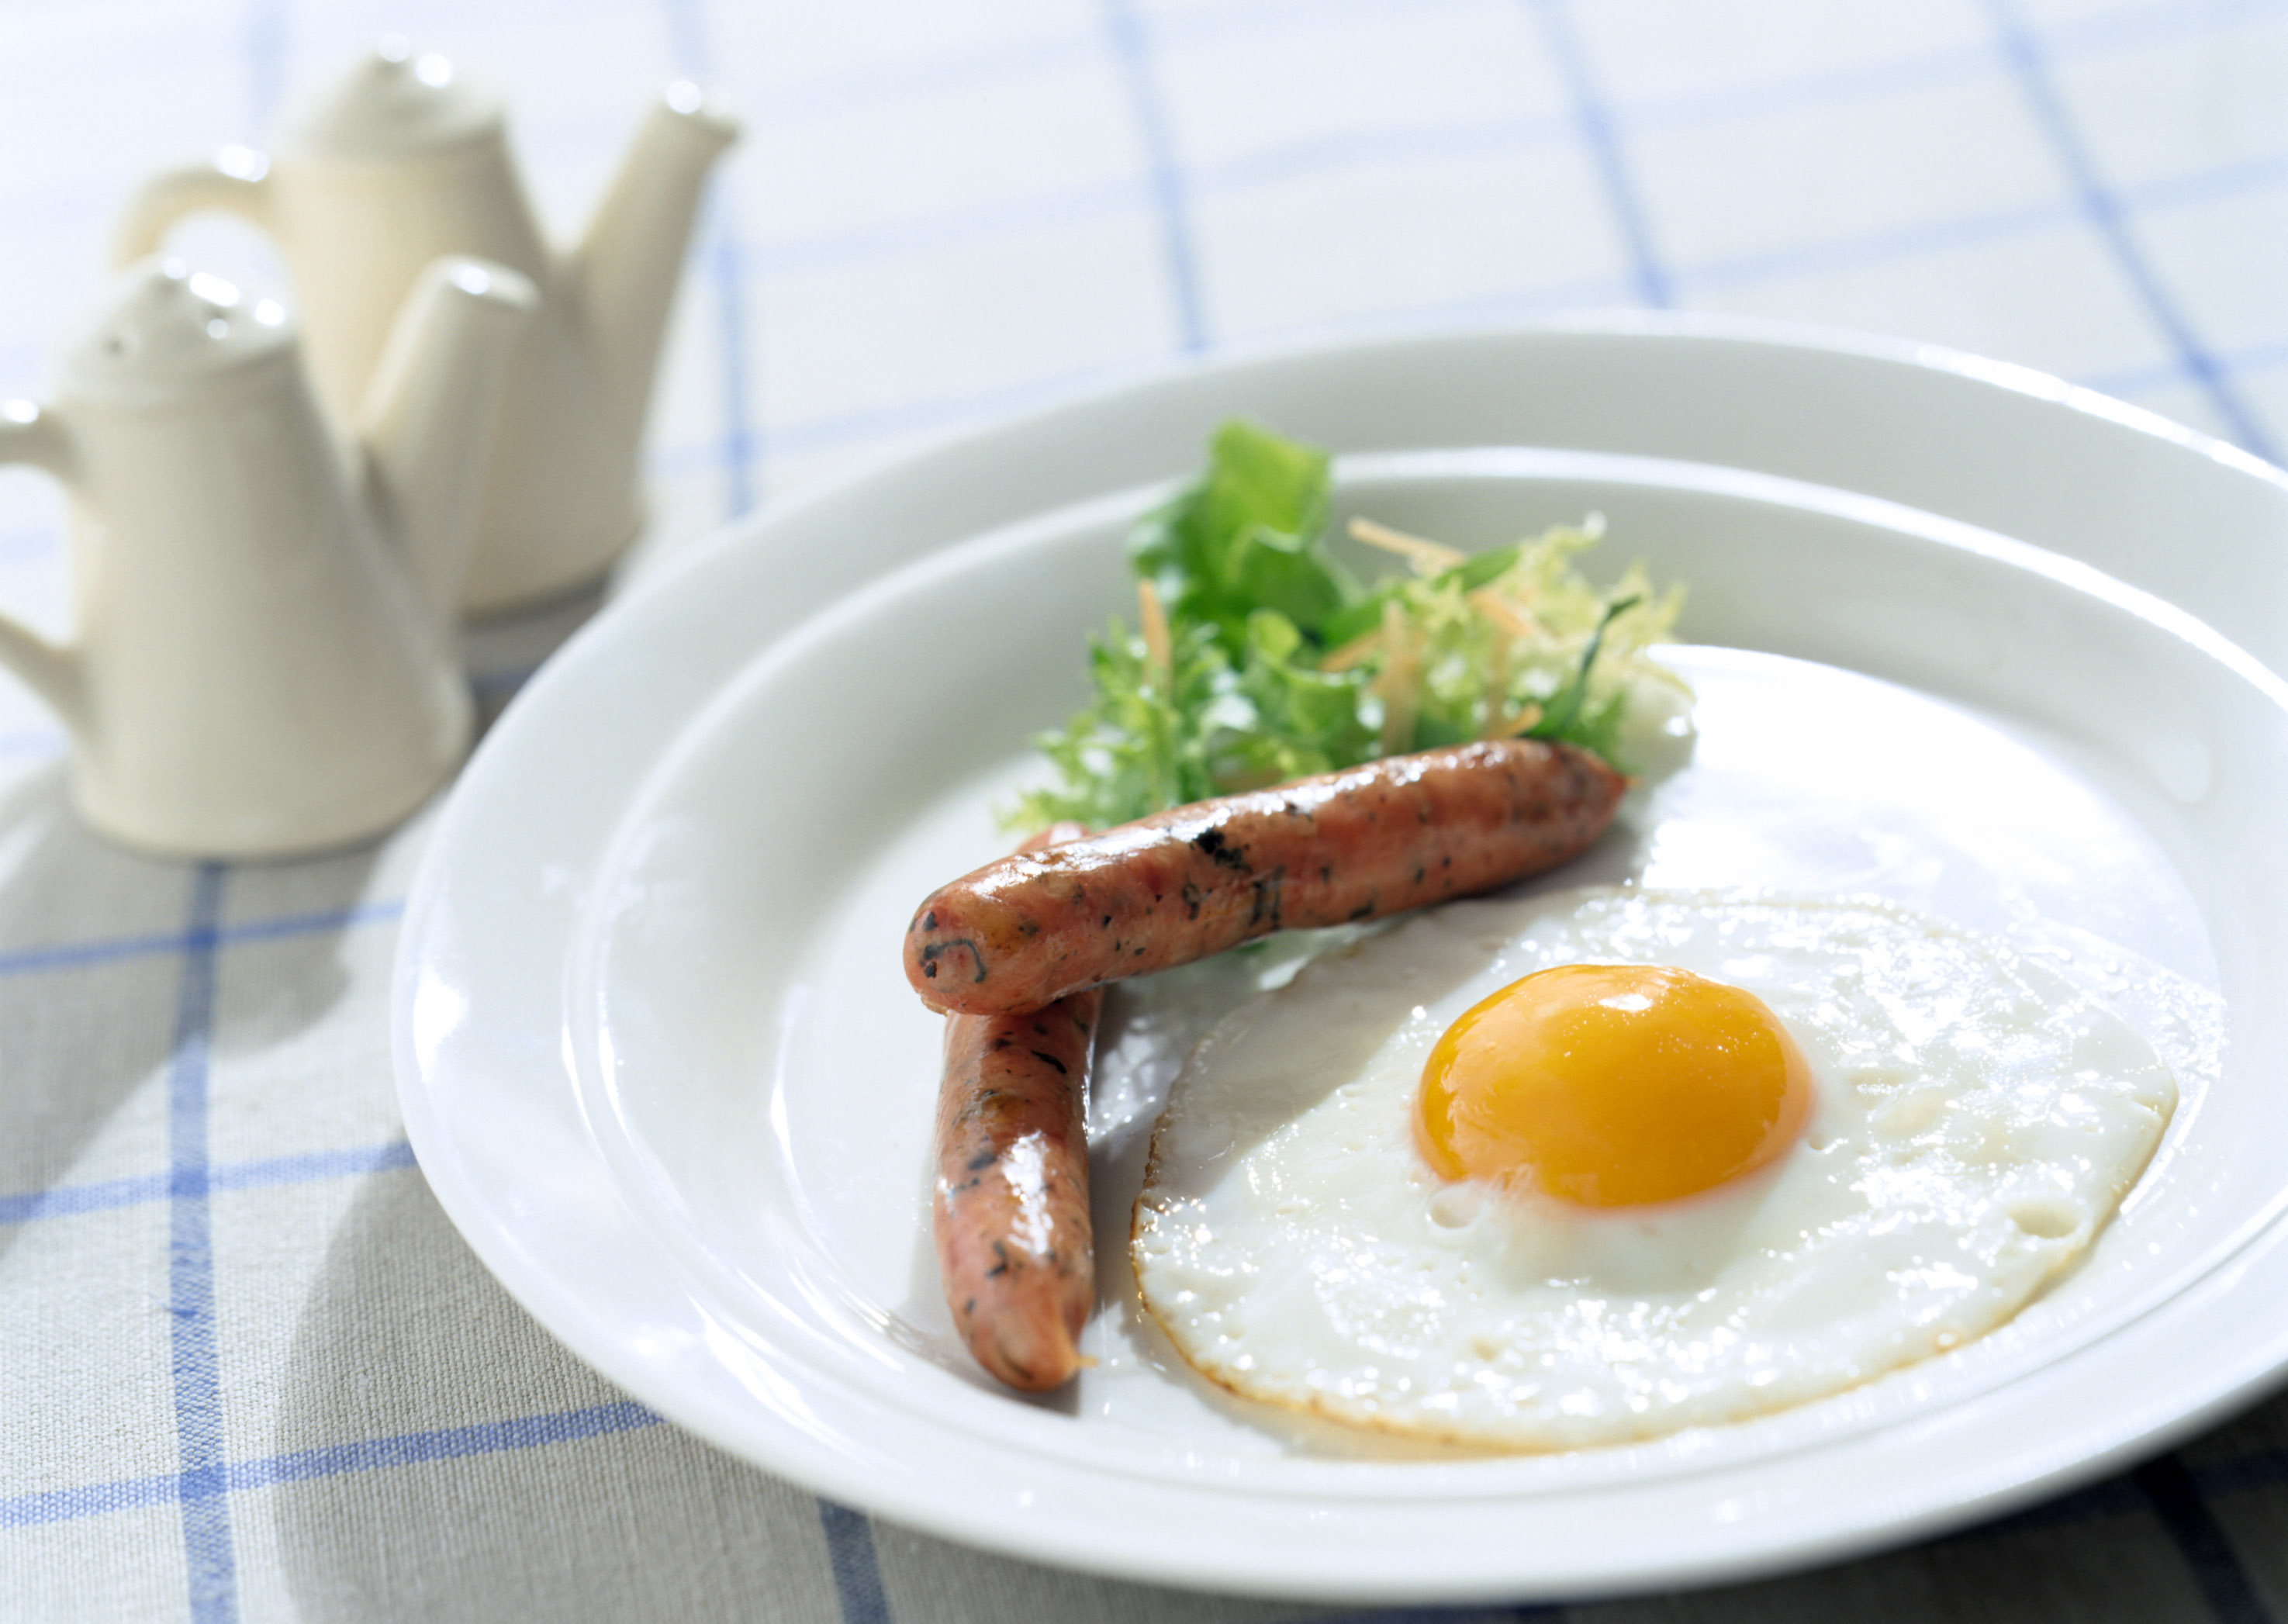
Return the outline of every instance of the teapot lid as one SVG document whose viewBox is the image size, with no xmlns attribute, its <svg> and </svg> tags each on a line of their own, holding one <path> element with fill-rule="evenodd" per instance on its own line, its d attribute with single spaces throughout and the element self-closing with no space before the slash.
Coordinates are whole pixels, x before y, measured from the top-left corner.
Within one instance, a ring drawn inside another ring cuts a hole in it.
<svg viewBox="0 0 2288 1624">
<path fill-rule="evenodd" d="M 235 286 L 212 274 L 193 270 L 179 257 L 141 261 L 118 278 L 105 302 L 68 351 L 58 381 L 68 393 L 115 401 L 156 400 L 242 371 L 294 346 L 296 334 L 282 305 L 275 299 L 246 297 Z"/>
<path fill-rule="evenodd" d="M 339 161 L 398 158 L 454 145 L 499 128 L 503 117 L 501 99 L 440 53 L 415 50 L 402 36 L 388 36 L 334 83 L 304 103 L 289 118 L 281 145 L 299 155 Z"/>
</svg>

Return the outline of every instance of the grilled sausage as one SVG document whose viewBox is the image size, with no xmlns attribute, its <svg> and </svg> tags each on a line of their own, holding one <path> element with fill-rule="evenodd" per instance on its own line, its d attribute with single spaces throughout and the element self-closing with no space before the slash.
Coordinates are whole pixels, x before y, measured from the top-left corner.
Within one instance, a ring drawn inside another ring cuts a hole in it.
<svg viewBox="0 0 2288 1624">
<path fill-rule="evenodd" d="M 1505 884 L 1554 867 L 1585 850 L 1611 821 L 1628 780 L 1590 752 L 1567 745 L 1505 739 L 1442 748 L 1172 810 L 1095 836 L 999 860 L 942 888 L 923 902 L 907 932 L 904 962 L 910 984 L 931 1007 L 978 1015 L 1037 1009 L 1089 986 L 1197 959 L 1283 927 L 1315 927 L 1366 920 Z"/>
<path fill-rule="evenodd" d="M 1062 1384 L 1079 1367 L 1076 1341 L 1092 1307 L 1094 1278 L 1085 1129 L 1085 1086 L 1102 993 L 1090 989 L 1026 1014 L 949 1016 L 944 1028 L 946 1061 L 938 1108 L 933 1226 L 943 1287 L 957 1326 L 976 1359 L 995 1377 L 1020 1390 L 1044 1390 Z M 1022 848 L 1029 851 L 1084 833 L 1078 824 L 1058 825 Z"/>
</svg>

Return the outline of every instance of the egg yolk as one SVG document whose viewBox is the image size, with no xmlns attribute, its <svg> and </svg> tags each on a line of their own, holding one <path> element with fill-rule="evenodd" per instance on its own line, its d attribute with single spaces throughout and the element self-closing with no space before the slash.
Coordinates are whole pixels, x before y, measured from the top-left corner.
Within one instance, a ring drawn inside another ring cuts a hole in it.
<svg viewBox="0 0 2288 1624">
<path fill-rule="evenodd" d="M 1667 1201 L 1702 1192 L 1767 1164 L 1794 1141 L 1810 1111 L 1809 1068 L 1784 1027 L 1763 1002 L 1747 992 L 1673 968 L 1575 963 L 1532 973 L 1471 1007 L 1439 1039 L 1425 1068 L 1416 1126 L 1418 1145 L 1433 1168 L 1449 1180 L 1472 1176 L 1530 1183 L 1552 1195 L 1585 1205 L 1610 1207 Z"/>
</svg>

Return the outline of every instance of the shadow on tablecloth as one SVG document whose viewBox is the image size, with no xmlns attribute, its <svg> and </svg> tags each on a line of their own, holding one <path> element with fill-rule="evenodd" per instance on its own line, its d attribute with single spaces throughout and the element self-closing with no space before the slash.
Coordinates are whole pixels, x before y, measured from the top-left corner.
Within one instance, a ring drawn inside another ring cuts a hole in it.
<svg viewBox="0 0 2288 1624">
<path fill-rule="evenodd" d="M 275 1448 L 284 1457 L 395 1445 L 405 1463 L 328 1473 L 273 1490 L 277 1553 L 298 1615 L 314 1624 L 355 1620 L 809 1617 L 804 1602 L 831 1592 L 812 1501 L 663 1425 L 638 1423 L 552 1442 L 544 1420 L 627 1405 L 624 1396 L 560 1349 L 497 1285 L 451 1228 L 416 1169 L 371 1179 L 342 1220 L 294 1332 L 278 1406 Z"/>
<path fill-rule="evenodd" d="M 178 1062 L 186 1030 L 205 1031 L 206 1010 L 187 1010 L 185 964 L 194 952 L 212 952 L 190 917 L 198 864 L 141 854 L 95 835 L 70 810 L 60 763 L 24 780 L 0 800 L 0 1063 L 7 1067 L 0 1097 L 0 1192 L 44 1192 L 68 1183 L 81 1198 L 101 1201 L 122 1174 L 147 1179 L 170 1163 L 165 1076 Z M 339 933 L 334 920 L 361 900 L 377 852 L 370 848 L 260 872 L 294 875 L 299 917 L 262 920 L 244 935 L 290 930 L 312 945 L 245 988 L 239 1031 L 276 1042 L 321 1020 L 346 991 L 346 976 L 325 944 Z M 0 1225 L 0 1255 L 25 1231 L 21 1224 Z M 233 914 L 226 902 L 219 925 L 224 940 L 232 939 Z"/>
<path fill-rule="evenodd" d="M 1099 1619 L 1162 1624 L 1376 1616 L 1197 1596 L 1089 1579 L 986 1555 L 881 1524 L 868 1542 L 871 1604 L 847 1610 L 816 1505 L 808 1495 L 647 1417 L 584 1436 L 552 1438 L 532 1419 L 624 1412 L 625 1398 L 560 1348 L 482 1269 L 410 1169 L 372 1180 L 340 1224 L 293 1337 L 274 1442 L 282 1459 L 366 1451 L 369 1469 L 315 1475 L 272 1492 L 273 1537 L 297 1613 L 315 1624 L 400 1619 L 915 1620 L 943 1624 Z M 1588 1624 L 1726 1624 L 1846 1617 L 1880 1620 L 2139 1620 L 2214 1618 L 2215 1584 L 2175 1508 L 2125 1477 L 1991 1527 L 1884 1556 L 1760 1583 L 1561 1609 L 1408 1610 L 1393 1619 L 1564 1617 Z M 2287 1578 L 2288 1511 L 2276 1464 L 2288 1438 L 2288 1400 L 2276 1399 L 2182 1452 L 2201 1511 L 2261 1595 Z M 375 1449 L 399 1451 L 401 1462 L 375 1464 Z"/>
</svg>

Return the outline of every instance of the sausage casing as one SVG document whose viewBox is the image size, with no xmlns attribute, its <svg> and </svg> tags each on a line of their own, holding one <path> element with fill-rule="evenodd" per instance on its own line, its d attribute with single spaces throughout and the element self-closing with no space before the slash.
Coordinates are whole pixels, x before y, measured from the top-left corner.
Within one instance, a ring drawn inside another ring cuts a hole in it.
<svg viewBox="0 0 2288 1624">
<path fill-rule="evenodd" d="M 1085 1125 L 1086 1083 L 1102 994 L 1089 989 L 1026 1013 L 949 1016 L 944 1032 L 946 1063 L 938 1105 L 933 1228 L 943 1287 L 957 1328 L 975 1358 L 995 1377 L 1021 1390 L 1043 1390 L 1062 1384 L 1079 1368 L 1077 1341 L 1093 1304 L 1094 1276 Z M 1084 833 L 1078 825 L 1061 825 L 1029 843 L 1029 850 Z"/>
<path fill-rule="evenodd" d="M 1004 859 L 938 890 L 918 910 L 905 940 L 909 981 L 931 1007 L 977 1015 L 1037 1009 L 1086 987 L 1195 960 L 1284 927 L 1318 927 L 1370 919 L 1508 883 L 1563 863 L 1589 846 L 1612 820 L 1629 780 L 1592 753 L 1566 744 L 1501 739 L 1392 757 L 1331 774 L 1180 807 L 1100 834 Z"/>
</svg>

